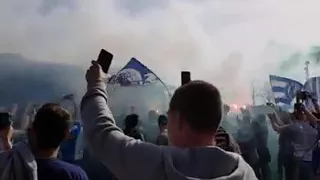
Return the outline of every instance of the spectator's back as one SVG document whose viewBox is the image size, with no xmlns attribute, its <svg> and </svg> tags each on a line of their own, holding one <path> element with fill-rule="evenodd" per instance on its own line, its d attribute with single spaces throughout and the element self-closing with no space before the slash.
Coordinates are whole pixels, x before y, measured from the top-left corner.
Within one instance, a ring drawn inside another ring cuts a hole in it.
<svg viewBox="0 0 320 180">
<path fill-rule="evenodd" d="M 107 105 L 107 96 L 102 78 L 102 74 L 101 67 L 94 61 L 93 65 L 87 73 L 88 87 L 88 92 L 83 98 L 81 107 L 84 126 L 84 136 L 88 139 L 89 147 L 95 154 L 119 180 L 133 179 L 136 180 L 192 180 L 210 179 L 223 180 L 256 180 L 253 170 L 249 166 L 240 156 L 234 153 L 228 153 L 221 149 L 214 146 L 214 134 L 219 125 L 221 118 L 221 107 L 222 105 L 219 91 L 215 87 L 208 83 L 200 81 L 192 82 L 183 86 L 176 90 L 171 100 L 168 113 L 168 128 L 170 144 L 175 147 L 167 146 L 159 146 L 135 140 L 124 135 L 119 128 L 115 126 L 113 117 Z"/>
<path fill-rule="evenodd" d="M 87 174 L 89 179 L 92 180 L 113 180 L 113 176 L 110 172 L 98 159 L 94 157 L 85 149 L 84 152 L 84 156 L 81 163 L 81 167 L 84 169 Z"/>
<path fill-rule="evenodd" d="M 144 141 L 144 137 L 140 131 L 138 130 L 137 126 L 139 122 L 139 116 L 136 114 L 130 114 L 132 115 L 128 115 L 125 120 L 125 126 L 124 133 L 128 136 L 133 137 L 131 138 L 138 139 Z"/>
<path fill-rule="evenodd" d="M 38 168 L 38 179 L 41 180 L 86 180 L 88 179 L 86 175 L 83 170 L 79 167 L 60 160 L 54 158 L 50 159 L 43 159 L 37 158 L 36 160 Z"/>
<path fill-rule="evenodd" d="M 62 141 L 66 139 L 69 135 L 71 124 L 71 117 L 69 113 L 58 105 L 54 104 L 47 104 L 40 108 L 36 115 L 31 127 L 28 131 L 28 138 L 31 145 L 31 148 L 37 164 L 38 180 L 86 180 L 88 179 L 84 171 L 79 167 L 62 161 L 57 159 L 58 150 L 60 145 Z"/>
</svg>

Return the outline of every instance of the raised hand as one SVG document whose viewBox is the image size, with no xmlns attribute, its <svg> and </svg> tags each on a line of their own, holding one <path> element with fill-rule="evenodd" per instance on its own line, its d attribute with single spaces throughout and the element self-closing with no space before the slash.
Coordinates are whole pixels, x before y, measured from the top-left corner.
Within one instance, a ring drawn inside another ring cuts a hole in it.
<svg viewBox="0 0 320 180">
<path fill-rule="evenodd" d="M 104 76 L 105 76 L 104 72 L 103 72 L 101 67 L 98 63 L 97 61 L 92 61 L 92 64 L 88 70 L 87 69 L 86 76 L 86 81 L 87 79 L 88 87 L 89 87 L 93 85 L 98 81 L 102 81 Z"/>
<path fill-rule="evenodd" d="M 277 116 L 273 113 L 271 114 L 267 114 L 267 115 L 271 121 L 274 121 L 276 117 L 274 116 Z"/>
<path fill-rule="evenodd" d="M 18 109 L 18 104 L 14 104 L 9 111 L 10 114 L 13 118 L 16 114 Z"/>
</svg>

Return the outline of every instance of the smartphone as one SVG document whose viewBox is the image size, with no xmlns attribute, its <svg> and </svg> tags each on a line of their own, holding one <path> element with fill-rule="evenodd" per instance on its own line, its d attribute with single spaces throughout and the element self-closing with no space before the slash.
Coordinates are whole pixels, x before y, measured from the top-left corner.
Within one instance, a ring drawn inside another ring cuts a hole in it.
<svg viewBox="0 0 320 180">
<path fill-rule="evenodd" d="M 11 124 L 11 117 L 10 113 L 6 112 L 0 112 L 0 130 L 4 129 L 5 128 L 10 126 Z"/>
<path fill-rule="evenodd" d="M 183 85 L 189 83 L 191 80 L 191 73 L 188 71 L 182 71 L 181 74 L 181 85 Z"/>
<path fill-rule="evenodd" d="M 100 65 L 101 66 L 103 71 L 105 72 L 103 73 L 108 73 L 108 71 L 110 67 L 113 57 L 113 56 L 114 55 L 109 52 L 103 49 L 102 48 L 98 57 L 97 61 Z"/>
</svg>

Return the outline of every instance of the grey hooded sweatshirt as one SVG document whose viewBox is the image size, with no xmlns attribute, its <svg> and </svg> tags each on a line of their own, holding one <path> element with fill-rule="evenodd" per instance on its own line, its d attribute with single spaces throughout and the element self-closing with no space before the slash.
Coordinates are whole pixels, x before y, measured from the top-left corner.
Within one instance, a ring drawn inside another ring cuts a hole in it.
<svg viewBox="0 0 320 180">
<path fill-rule="evenodd" d="M 101 161 L 119 180 L 255 180 L 257 179 L 251 167 L 243 160 L 241 156 L 234 153 L 229 153 L 217 147 L 180 148 L 168 146 L 159 146 L 131 138 L 125 135 L 116 125 L 112 114 L 107 104 L 107 96 L 105 83 L 98 81 L 93 86 L 89 87 L 87 93 L 83 98 L 81 104 L 81 112 L 84 131 L 84 136 L 90 152 Z"/>
<path fill-rule="evenodd" d="M 37 174 L 37 164 L 35 159 L 30 149 L 29 145 L 26 141 L 22 141 L 13 146 L 14 147 L 10 150 L 1 152 L 0 155 L 0 180 L 36 180 L 38 179 Z"/>
</svg>

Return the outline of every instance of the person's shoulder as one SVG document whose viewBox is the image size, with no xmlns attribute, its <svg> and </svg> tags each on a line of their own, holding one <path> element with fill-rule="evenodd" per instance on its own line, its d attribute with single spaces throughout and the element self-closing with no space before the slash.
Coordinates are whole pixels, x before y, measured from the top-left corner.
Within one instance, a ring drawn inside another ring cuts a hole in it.
<svg viewBox="0 0 320 180">
<path fill-rule="evenodd" d="M 257 180 L 257 178 L 254 172 L 254 171 L 250 165 L 244 160 L 242 156 L 236 153 L 228 152 L 229 156 L 231 156 L 235 159 L 237 160 L 237 167 L 231 174 L 231 176 L 235 176 L 240 177 L 243 179 L 248 180 Z"/>
<path fill-rule="evenodd" d="M 4 165 L 8 162 L 5 160 L 8 160 L 12 154 L 12 150 L 4 151 L 5 150 L 0 150 L 0 167 L 6 166 Z"/>
<path fill-rule="evenodd" d="M 69 174 L 73 177 L 74 180 L 86 180 L 88 179 L 86 174 L 82 168 L 78 166 L 72 164 L 59 160 L 57 160 L 61 165 L 68 173 Z"/>
<path fill-rule="evenodd" d="M 161 134 L 157 137 L 156 144 L 159 145 L 168 145 L 169 144 L 168 141 L 168 136 L 165 134 Z"/>
<path fill-rule="evenodd" d="M 50 168 L 54 168 L 52 169 L 56 172 L 63 172 L 67 174 L 70 179 L 71 180 L 88 180 L 88 178 L 86 174 L 82 168 L 81 167 L 65 162 L 57 159 L 50 163 Z M 38 164 L 41 165 L 41 163 Z M 43 161 L 45 161 L 44 159 Z"/>
</svg>

